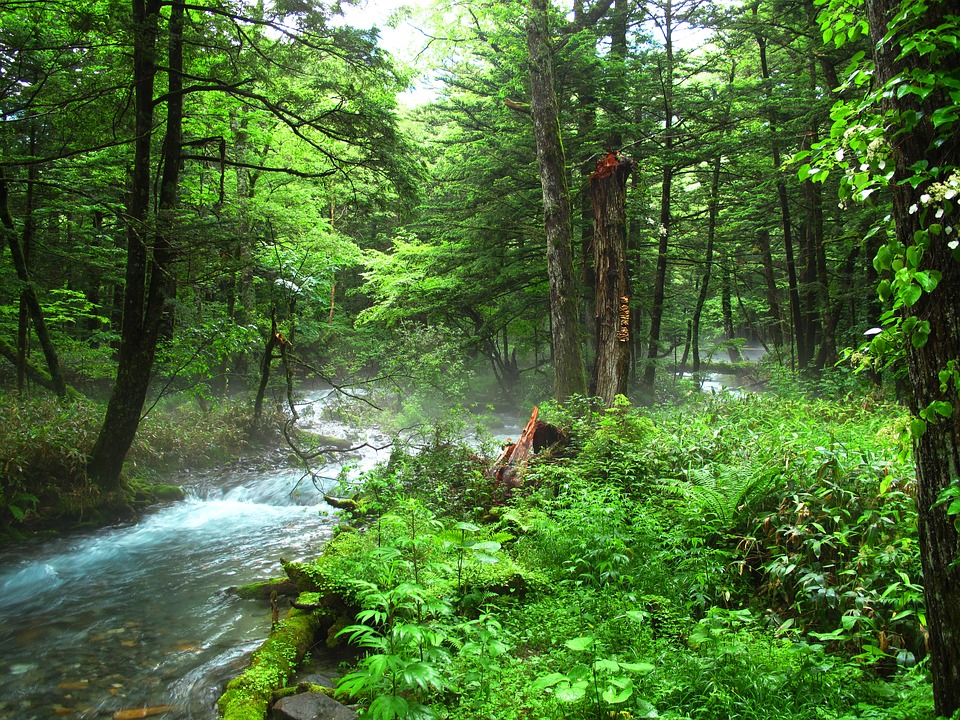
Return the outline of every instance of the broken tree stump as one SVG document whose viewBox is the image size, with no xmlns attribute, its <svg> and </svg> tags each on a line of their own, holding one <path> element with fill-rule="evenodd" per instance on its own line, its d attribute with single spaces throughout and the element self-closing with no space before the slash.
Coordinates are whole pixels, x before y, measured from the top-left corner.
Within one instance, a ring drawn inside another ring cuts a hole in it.
<svg viewBox="0 0 960 720">
<path fill-rule="evenodd" d="M 489 471 L 492 478 L 503 485 L 508 494 L 521 486 L 520 470 L 526 466 L 532 456 L 543 449 L 564 441 L 566 436 L 560 429 L 548 423 L 538 420 L 539 407 L 534 407 L 530 418 L 524 427 L 517 441 L 506 446 Z"/>
</svg>

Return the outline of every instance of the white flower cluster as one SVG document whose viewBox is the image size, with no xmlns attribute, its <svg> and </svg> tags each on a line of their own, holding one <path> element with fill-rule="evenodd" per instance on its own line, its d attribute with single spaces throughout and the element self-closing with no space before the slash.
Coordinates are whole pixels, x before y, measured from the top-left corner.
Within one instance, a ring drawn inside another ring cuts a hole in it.
<svg viewBox="0 0 960 720">
<path fill-rule="evenodd" d="M 907 210 L 911 215 L 919 211 L 921 205 L 925 207 L 936 206 L 935 219 L 940 220 L 947 213 L 943 203 L 960 195 L 960 175 L 955 169 L 948 178 L 942 182 L 932 183 L 919 199 L 919 205 L 915 203 Z M 948 242 L 948 247 L 955 250 L 960 245 L 960 241 L 953 239 Z M 948 236 L 953 233 L 954 229 L 952 225 L 946 225 L 943 232 Z"/>
<path fill-rule="evenodd" d="M 854 137 L 863 135 L 868 133 L 869 129 L 865 126 L 861 124 L 856 124 L 848 127 L 843 134 L 843 138 L 846 143 L 849 143 L 850 139 Z"/>
<path fill-rule="evenodd" d="M 868 144 L 866 159 L 867 164 L 872 163 L 879 158 L 879 167 L 882 171 L 886 165 L 883 158 L 887 156 L 889 152 L 889 146 L 884 137 L 880 136 L 875 138 Z"/>
<path fill-rule="evenodd" d="M 921 197 L 922 202 L 924 197 L 929 197 L 932 201 L 941 202 L 944 200 L 950 200 L 960 194 L 960 177 L 956 169 L 952 173 L 944 182 L 932 184 L 928 190 L 928 194 Z"/>
</svg>

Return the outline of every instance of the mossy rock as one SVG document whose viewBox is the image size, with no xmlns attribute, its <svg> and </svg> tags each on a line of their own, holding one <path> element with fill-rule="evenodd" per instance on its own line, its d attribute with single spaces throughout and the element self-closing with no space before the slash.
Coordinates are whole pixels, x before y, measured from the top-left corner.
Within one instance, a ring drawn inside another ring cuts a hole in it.
<svg viewBox="0 0 960 720">
<path fill-rule="evenodd" d="M 315 593 L 325 591 L 329 585 L 322 574 L 315 565 L 281 559 L 281 565 L 288 577 L 296 586 L 301 593 L 305 593 L 310 592 Z"/>
<path fill-rule="evenodd" d="M 182 487 L 175 485 L 161 483 L 151 486 L 151 490 L 157 502 L 167 502 L 180 501 L 185 498 L 185 492 Z"/>
<path fill-rule="evenodd" d="M 313 645 L 316 637 L 326 623 L 330 622 L 329 614 L 324 611 L 302 611 L 293 607 L 284 619 L 276 624 L 267 640 L 252 654 L 249 669 L 229 682 L 217 705 L 221 717 L 225 720 L 263 720 L 266 716 L 272 701 L 274 692 L 284 687 L 306 653 Z"/>
<path fill-rule="evenodd" d="M 299 590 L 295 584 L 289 579 L 285 577 L 283 578 L 276 578 L 264 581 L 252 583 L 231 588 L 228 591 L 243 599 L 269 600 L 274 591 L 279 595 L 291 597 L 295 597 L 299 594 Z"/>
<path fill-rule="evenodd" d="M 293 686 L 285 687 L 275 691 L 272 695 L 272 703 L 280 699 L 289 696 L 306 692 L 323 693 L 333 698 L 334 688 L 307 682 L 301 682 Z"/>
<path fill-rule="evenodd" d="M 128 499 L 131 504 L 139 508 L 162 502 L 174 502 L 183 500 L 185 496 L 184 490 L 179 486 L 170 484 L 153 482 L 142 478 L 136 478 L 128 481 Z"/>
<path fill-rule="evenodd" d="M 462 580 L 463 586 L 484 590 L 501 595 L 511 594 L 523 598 L 530 594 L 543 591 L 549 587 L 549 581 L 545 575 L 536 571 L 532 571 L 519 564 L 503 551 L 496 555 L 497 563 L 480 562 L 469 554 L 464 557 Z"/>
</svg>

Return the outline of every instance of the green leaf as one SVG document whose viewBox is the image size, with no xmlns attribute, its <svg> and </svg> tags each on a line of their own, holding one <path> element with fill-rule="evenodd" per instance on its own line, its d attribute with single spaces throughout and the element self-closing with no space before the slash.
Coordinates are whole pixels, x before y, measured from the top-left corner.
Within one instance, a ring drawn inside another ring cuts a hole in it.
<svg viewBox="0 0 960 720">
<path fill-rule="evenodd" d="M 936 401 L 930 404 L 931 409 L 939 415 L 945 418 L 951 418 L 954 410 L 953 406 L 950 402 L 944 401 Z"/>
<path fill-rule="evenodd" d="M 910 434 L 913 440 L 919 440 L 924 434 L 926 432 L 927 424 L 922 418 L 911 418 L 910 425 Z"/>
<path fill-rule="evenodd" d="M 634 689 L 632 680 L 628 678 L 619 678 L 611 680 L 612 685 L 605 688 L 601 695 L 604 701 L 610 704 L 619 704 L 624 702 L 632 696 Z"/>
<path fill-rule="evenodd" d="M 593 646 L 594 642 L 594 638 L 591 636 L 581 636 L 581 637 L 570 639 L 565 642 L 566 647 L 577 652 L 581 652 L 586 650 Z"/>
<path fill-rule="evenodd" d="M 568 677 L 561 673 L 555 672 L 541 677 L 534 681 L 532 687 L 537 690 L 542 690 L 553 686 L 562 681 L 569 681 Z"/>
<path fill-rule="evenodd" d="M 890 300 L 892 292 L 891 287 L 891 283 L 888 279 L 884 279 L 879 283 L 878 288 L 878 294 L 880 298 L 883 302 L 887 302 Z"/>
<path fill-rule="evenodd" d="M 920 298 L 922 294 L 922 289 L 919 284 L 911 283 L 901 289 L 899 294 L 903 304 L 907 307 L 914 305 Z"/>
<path fill-rule="evenodd" d="M 560 702 L 571 703 L 579 701 L 585 696 L 588 685 L 587 681 L 579 681 L 573 684 L 565 681 L 556 686 L 555 691 L 555 696 Z"/>
<path fill-rule="evenodd" d="M 626 670 L 630 672 L 646 674 L 654 670 L 655 669 L 655 665 L 643 662 L 639 663 L 631 663 L 621 662 L 619 665 L 621 669 Z"/>
<path fill-rule="evenodd" d="M 374 699 L 369 708 L 368 713 L 378 720 L 393 720 L 393 718 L 406 718 L 409 713 L 409 705 L 406 699 L 402 697 L 391 695 L 381 695 Z"/>
<path fill-rule="evenodd" d="M 891 248 L 887 245 L 883 245 L 878 249 L 877 254 L 874 260 L 874 266 L 877 272 L 891 269 L 891 263 L 893 258 Z"/>
<path fill-rule="evenodd" d="M 612 672 L 620 669 L 620 664 L 616 661 L 604 658 L 595 659 L 593 666 L 596 671 L 608 671 Z"/>
<path fill-rule="evenodd" d="M 648 701 L 640 699 L 635 702 L 636 706 L 636 712 L 633 716 L 644 718 L 651 720 L 659 718 L 658 712 L 653 704 Z"/>
<path fill-rule="evenodd" d="M 914 331 L 910 336 L 911 342 L 914 348 L 918 349 L 924 346 L 929 338 L 930 330 L 929 321 L 924 321 L 919 323 Z"/>
<path fill-rule="evenodd" d="M 499 551 L 501 548 L 501 544 L 495 541 L 481 541 L 473 543 L 469 546 L 472 550 L 486 552 L 490 553 Z"/>
<path fill-rule="evenodd" d="M 915 268 L 919 267 L 919 264 L 922 257 L 922 249 L 915 245 L 907 248 L 906 255 L 906 263 L 907 267 Z"/>
<path fill-rule="evenodd" d="M 916 273 L 914 279 L 920 284 L 924 291 L 928 292 L 933 292 L 938 285 L 942 276 L 939 271 L 931 270 L 929 271 L 923 271 Z"/>
<path fill-rule="evenodd" d="M 794 618 L 790 618 L 785 621 L 779 625 L 774 634 L 778 636 L 782 634 L 794 625 L 795 620 Z"/>
</svg>

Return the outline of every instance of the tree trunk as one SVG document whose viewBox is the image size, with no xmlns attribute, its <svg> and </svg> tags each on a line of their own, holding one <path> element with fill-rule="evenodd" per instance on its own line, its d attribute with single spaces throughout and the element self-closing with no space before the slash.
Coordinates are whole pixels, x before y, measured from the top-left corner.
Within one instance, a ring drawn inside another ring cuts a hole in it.
<svg viewBox="0 0 960 720">
<path fill-rule="evenodd" d="M 659 238 L 651 313 L 651 322 L 646 366 L 644 371 L 643 386 L 649 402 L 653 400 L 656 372 L 656 362 L 659 357 L 661 329 L 666 286 L 667 256 L 671 226 L 671 199 L 672 181 L 674 169 L 672 153 L 674 142 L 672 131 L 674 114 L 673 99 L 673 87 L 672 2 L 668 0 L 665 5 L 664 29 L 665 67 L 661 67 L 661 84 L 663 95 L 664 137 L 664 162 L 662 173 Z"/>
<path fill-rule="evenodd" d="M 169 23 L 169 93 L 158 203 L 157 228 L 149 230 L 151 151 L 154 100 L 153 91 L 156 72 L 155 56 L 159 22 L 160 0 L 133 0 L 136 134 L 133 174 L 128 213 L 126 278 L 121 339 L 117 374 L 102 427 L 88 460 L 88 474 L 108 491 L 120 488 L 123 462 L 137 432 L 150 380 L 166 304 L 172 293 L 171 269 L 173 254 L 171 239 L 179 178 L 182 125 L 182 36 L 184 9 L 182 2 L 172 2 Z"/>
<path fill-rule="evenodd" d="M 701 364 L 699 345 L 700 322 L 703 308 L 707 299 L 712 270 L 718 208 L 719 185 L 721 165 L 721 158 L 719 154 L 714 158 L 711 176 L 710 196 L 708 214 L 708 221 L 704 271 L 701 280 L 701 285 L 692 319 L 690 330 L 693 359 L 693 373 L 699 373 Z"/>
<path fill-rule="evenodd" d="M 788 193 L 785 181 L 782 176 L 782 162 L 777 134 L 778 130 L 778 122 L 775 113 L 772 108 L 768 114 L 772 159 L 777 178 L 776 183 L 784 240 L 784 248 L 787 268 L 790 310 L 793 323 L 793 333 L 796 340 L 798 364 L 801 368 L 805 366 L 809 358 L 804 335 L 804 322 L 800 299 L 792 234 L 792 227 Z M 758 32 L 755 36 L 758 44 L 761 64 L 761 76 L 764 84 L 769 86 L 771 81 L 766 52 L 766 39 Z M 755 13 L 758 6 L 754 6 Z"/>
<path fill-rule="evenodd" d="M 952 415 L 927 424 L 926 431 L 914 440 L 921 556 L 936 714 L 950 717 L 960 709 L 960 565 L 956 565 L 960 536 L 946 505 L 936 505 L 940 493 L 960 476 L 960 389 L 957 374 L 949 372 L 960 362 L 960 265 L 947 241 L 954 236 L 931 235 L 929 247 L 922 249 L 919 270 L 942 273 L 942 278 L 933 292 L 924 292 L 916 303 L 903 307 L 904 320 L 928 321 L 930 332 L 926 343 L 906 342 L 910 379 L 913 386 L 912 411 L 916 415 L 935 401 L 948 402 Z M 896 169 L 893 185 L 893 209 L 897 239 L 907 248 L 916 247 L 915 239 L 935 222 L 934 212 L 916 211 L 924 206 L 921 197 L 929 190 L 929 180 L 915 187 L 906 180 L 915 174 L 910 168 L 918 163 L 947 172 L 960 164 L 960 149 L 954 136 L 945 140 L 929 119 L 936 109 L 952 105 L 941 89 L 930 94 L 921 105 L 913 95 L 885 96 L 884 108 L 898 118 L 922 117 L 912 129 L 891 128 L 897 139 L 893 146 Z M 944 53 L 933 68 L 921 64 L 930 62 L 930 54 L 919 58 L 915 51 L 900 59 L 898 41 L 883 40 L 892 18 L 902 7 L 896 0 L 866 0 L 878 88 L 900 73 L 933 71 L 939 78 L 956 74 L 960 68 L 960 55 Z M 945 22 L 949 3 L 931 3 L 907 28 L 908 33 L 930 30 Z M 956 214 L 951 215 L 943 224 L 955 224 Z M 947 372 L 947 382 L 942 384 L 939 373 Z"/>
<path fill-rule="evenodd" d="M 612 152 L 597 164 L 597 170 L 589 177 L 594 223 L 593 241 L 596 276 L 596 317 L 597 321 L 596 356 L 590 395 L 601 397 L 607 407 L 612 407 L 616 396 L 626 394 L 630 355 L 630 313 L 628 277 L 626 258 L 626 215 L 625 204 L 627 180 L 634 164 L 629 158 L 620 158 Z"/>
<path fill-rule="evenodd" d="M 281 341 L 282 336 L 279 334 L 274 313 L 271 324 L 271 330 L 267 339 L 261 364 L 260 379 L 257 393 L 255 398 L 253 424 L 254 426 L 259 428 L 262 416 L 262 410 L 270 375 L 272 362 L 276 357 L 274 354 L 274 350 Z"/>
<path fill-rule="evenodd" d="M 61 398 L 66 397 L 67 393 L 66 383 L 62 375 L 57 352 L 49 335 L 42 310 L 29 274 L 26 258 L 16 234 L 15 224 L 9 208 L 9 199 L 8 188 L 3 166 L 0 164 L 0 227 L 6 237 L 16 273 L 21 284 L 21 302 L 25 304 L 33 321 L 34 327 L 44 355 L 54 391 Z"/>
<path fill-rule="evenodd" d="M 558 108 L 553 77 L 553 62 L 549 42 L 547 0 L 531 0 L 527 32 L 531 94 L 531 114 L 533 121 L 544 206 L 544 222 L 547 245 L 547 266 L 550 283 L 552 342 L 555 373 L 554 387 L 556 398 L 562 401 L 575 394 L 586 395 L 586 388 L 581 350 L 571 245 L 572 233 L 570 202 L 558 115 Z"/>
<path fill-rule="evenodd" d="M 723 319 L 724 335 L 728 342 L 727 351 L 730 362 L 735 363 L 742 359 L 738 347 L 733 344 L 734 334 L 731 294 L 731 274 L 728 260 L 725 253 L 723 253 L 720 262 L 722 270 L 721 283 L 721 308 Z"/>
<path fill-rule="evenodd" d="M 777 288 L 771 251 L 769 231 L 765 229 L 760 229 L 757 236 L 757 243 L 760 253 L 762 270 L 764 278 L 768 307 L 773 323 L 771 327 L 771 338 L 779 357 L 780 349 L 783 344 L 783 319 L 779 302 L 778 288 Z"/>
</svg>

